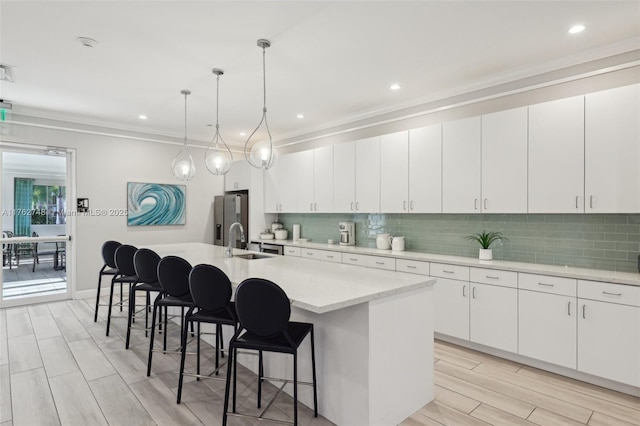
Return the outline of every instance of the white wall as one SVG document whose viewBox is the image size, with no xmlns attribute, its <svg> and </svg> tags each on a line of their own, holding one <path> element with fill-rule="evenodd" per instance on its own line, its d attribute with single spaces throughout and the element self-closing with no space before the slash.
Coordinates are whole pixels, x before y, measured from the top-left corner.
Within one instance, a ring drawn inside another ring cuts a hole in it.
<svg viewBox="0 0 640 426">
<path fill-rule="evenodd" d="M 76 149 L 76 197 L 89 198 L 90 209 L 127 209 L 126 186 L 127 182 L 181 183 L 172 176 L 170 165 L 180 146 L 131 139 L 34 127 L 7 123 L 2 123 L 2 141 L 71 148 Z M 101 246 L 106 240 L 115 240 L 141 247 L 152 244 L 179 242 L 213 242 L 213 196 L 223 194 L 223 177 L 216 177 L 207 172 L 203 162 L 204 149 L 191 149 L 196 165 L 197 174 L 192 181 L 186 183 L 186 224 L 178 226 L 136 227 L 127 227 L 126 216 L 76 216 L 76 230 L 72 236 L 76 254 L 75 276 L 76 280 L 76 291 L 95 290 L 98 270 L 102 267 Z M 68 196 L 68 210 L 74 208 L 76 200 Z"/>
</svg>

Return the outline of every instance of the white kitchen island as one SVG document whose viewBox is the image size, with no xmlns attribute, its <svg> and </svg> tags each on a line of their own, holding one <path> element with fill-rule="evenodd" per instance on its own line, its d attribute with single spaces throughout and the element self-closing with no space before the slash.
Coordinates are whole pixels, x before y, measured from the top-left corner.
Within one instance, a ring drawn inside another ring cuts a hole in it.
<svg viewBox="0 0 640 426">
<path fill-rule="evenodd" d="M 292 302 L 292 320 L 312 322 L 315 328 L 318 393 L 318 408 L 321 415 L 339 425 L 396 425 L 428 403 L 433 399 L 433 329 L 434 325 L 433 286 L 436 280 L 425 276 L 282 256 L 252 260 L 224 257 L 224 248 L 202 243 L 176 244 L 146 246 L 162 256 L 175 255 L 188 260 L 193 266 L 203 263 L 215 265 L 226 273 L 234 285 L 249 277 L 265 278 L 276 283 L 284 289 Z M 265 358 L 266 375 L 274 377 L 292 377 L 291 357 L 276 354 Z M 305 342 L 301 346 L 299 356 L 299 381 L 310 381 L 311 371 L 309 344 Z M 301 402 L 312 408 L 312 389 L 307 386 L 299 386 L 298 393 Z M 246 357 L 239 360 L 255 370 L 255 358 Z M 249 253 L 242 250 L 234 250 L 235 255 Z"/>
</svg>

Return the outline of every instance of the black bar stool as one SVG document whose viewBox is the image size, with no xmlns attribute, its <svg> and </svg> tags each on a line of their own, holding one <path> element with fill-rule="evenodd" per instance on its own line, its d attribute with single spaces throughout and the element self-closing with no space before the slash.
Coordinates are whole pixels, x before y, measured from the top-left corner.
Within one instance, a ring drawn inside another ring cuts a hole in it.
<svg viewBox="0 0 640 426">
<path fill-rule="evenodd" d="M 100 304 L 101 281 L 103 276 L 107 275 L 111 276 L 116 275 L 117 271 L 114 258 L 115 258 L 115 250 L 123 244 L 113 240 L 103 243 L 101 251 L 104 264 L 99 273 L 96 300 L 94 319 L 94 322 L 97 322 L 98 310 L 99 306 L 107 306 Z"/>
<path fill-rule="evenodd" d="M 145 305 L 145 336 L 147 336 L 149 326 L 148 321 L 150 304 L 150 293 L 155 292 L 162 293 L 162 288 L 158 280 L 157 271 L 159 263 L 161 259 L 159 255 L 150 249 L 140 249 L 135 252 L 133 259 L 135 272 L 138 280 L 130 289 L 129 302 L 128 325 L 126 339 L 126 349 L 129 348 L 131 328 L 132 324 L 135 320 L 136 308 L 136 292 L 142 291 L 146 293 Z M 162 322 L 162 316 L 159 321 Z"/>
<path fill-rule="evenodd" d="M 190 264 L 182 258 L 175 256 L 168 256 L 161 259 L 158 265 L 158 279 L 163 291 L 156 298 L 154 302 L 148 358 L 147 376 L 151 375 L 152 357 L 154 350 L 154 343 L 156 319 L 158 308 L 165 308 L 164 322 L 165 326 L 164 333 L 164 342 L 162 352 L 166 353 L 167 339 L 167 325 L 168 317 L 166 308 L 171 307 L 181 307 L 181 317 L 180 330 L 182 330 L 185 324 L 184 319 L 184 308 L 189 309 L 193 307 L 193 300 L 190 293 L 189 284 L 189 275 L 192 268 Z M 181 351 L 174 351 L 181 354 Z"/>
<path fill-rule="evenodd" d="M 218 375 L 220 367 L 219 362 L 220 355 L 224 356 L 222 325 L 232 326 L 236 332 L 238 323 L 234 304 L 231 300 L 232 292 L 231 282 L 225 273 L 217 267 L 210 265 L 202 264 L 194 267 L 191 271 L 189 277 L 189 285 L 194 304 L 188 311 L 185 317 L 185 325 L 182 332 L 182 351 L 179 382 L 177 394 L 177 402 L 180 403 L 181 399 L 183 380 L 185 375 L 193 376 L 197 378 L 211 378 L 213 374 Z M 215 337 L 216 335 L 215 346 L 216 354 L 214 371 L 208 375 L 200 375 L 200 327 L 201 323 L 215 324 L 216 328 Z M 188 332 L 188 324 L 197 323 L 197 365 L 195 374 L 184 372 Z"/>
<path fill-rule="evenodd" d="M 269 420 L 263 416 L 271 403 L 257 416 L 252 416 L 236 413 L 236 401 L 237 349 L 259 350 L 260 362 L 258 381 L 258 409 L 261 404 L 261 386 L 262 380 L 279 381 L 283 383 L 272 399 L 273 400 L 290 380 L 277 379 L 264 376 L 262 365 L 262 351 L 293 354 L 293 375 L 294 425 L 298 425 L 297 416 L 297 383 L 313 385 L 314 403 L 314 414 L 317 418 L 317 394 L 314 337 L 314 324 L 289 321 L 291 312 L 289 299 L 283 290 L 273 282 L 258 278 L 249 278 L 240 283 L 236 290 L 235 297 L 235 304 L 240 326 L 230 342 L 223 419 L 223 425 L 226 425 L 228 415 L 247 417 Z M 300 345 L 310 333 L 310 338 L 312 362 L 312 382 L 298 382 L 297 371 L 297 352 Z M 232 373 L 233 375 L 233 398 L 232 413 L 228 412 L 229 397 Z"/>
<path fill-rule="evenodd" d="M 129 245 L 122 245 L 116 249 L 114 258 L 117 271 L 111 281 L 110 293 L 106 331 L 106 335 L 109 336 L 113 301 L 114 287 L 116 283 L 120 284 L 120 301 L 118 304 L 122 312 L 124 301 L 123 296 L 123 284 L 128 284 L 131 288 L 138 280 L 134 266 L 133 257 L 138 249 L 136 247 Z"/>
</svg>

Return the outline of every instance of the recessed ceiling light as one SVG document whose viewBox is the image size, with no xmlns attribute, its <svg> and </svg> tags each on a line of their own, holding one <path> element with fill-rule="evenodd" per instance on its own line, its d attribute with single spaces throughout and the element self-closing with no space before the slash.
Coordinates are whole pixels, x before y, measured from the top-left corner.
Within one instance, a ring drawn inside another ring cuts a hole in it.
<svg viewBox="0 0 640 426">
<path fill-rule="evenodd" d="M 296 115 L 298 116 L 295 116 L 299 119 L 303 119 L 304 118 L 304 114 L 300 114 L 302 113 Z"/>
<path fill-rule="evenodd" d="M 139 118 L 141 120 L 146 120 L 147 118 L 147 116 L 145 115 L 139 115 L 138 119 Z"/>
<path fill-rule="evenodd" d="M 402 87 L 397 83 L 393 83 L 392 85 L 391 83 L 390 89 L 396 91 L 394 90 L 398 90 Z"/>
<path fill-rule="evenodd" d="M 572 34 L 576 34 L 581 32 L 585 30 L 585 25 L 581 24 L 577 24 L 573 26 L 568 30 L 568 33 Z"/>
</svg>

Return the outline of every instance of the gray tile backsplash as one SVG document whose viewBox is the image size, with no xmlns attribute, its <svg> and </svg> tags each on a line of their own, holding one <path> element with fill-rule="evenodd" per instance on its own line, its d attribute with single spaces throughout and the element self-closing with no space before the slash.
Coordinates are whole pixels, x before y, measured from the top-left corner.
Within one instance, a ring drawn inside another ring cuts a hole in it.
<svg viewBox="0 0 640 426">
<path fill-rule="evenodd" d="M 325 242 L 329 239 L 338 240 L 338 221 L 353 221 L 356 225 L 356 245 L 366 247 L 375 247 L 375 235 L 384 232 L 405 237 L 406 250 L 471 257 L 477 257 L 477 244 L 465 240 L 465 236 L 482 230 L 493 231 L 500 230 L 509 239 L 493 247 L 494 259 L 510 260 L 543 264 L 564 265 L 597 269 L 631 272 L 637 272 L 637 259 L 640 252 L 640 214 L 535 214 L 486 214 L 482 215 L 448 214 L 295 214 L 291 213 L 278 216 L 290 232 L 294 223 L 301 224 L 301 236 L 315 242 Z"/>
</svg>

